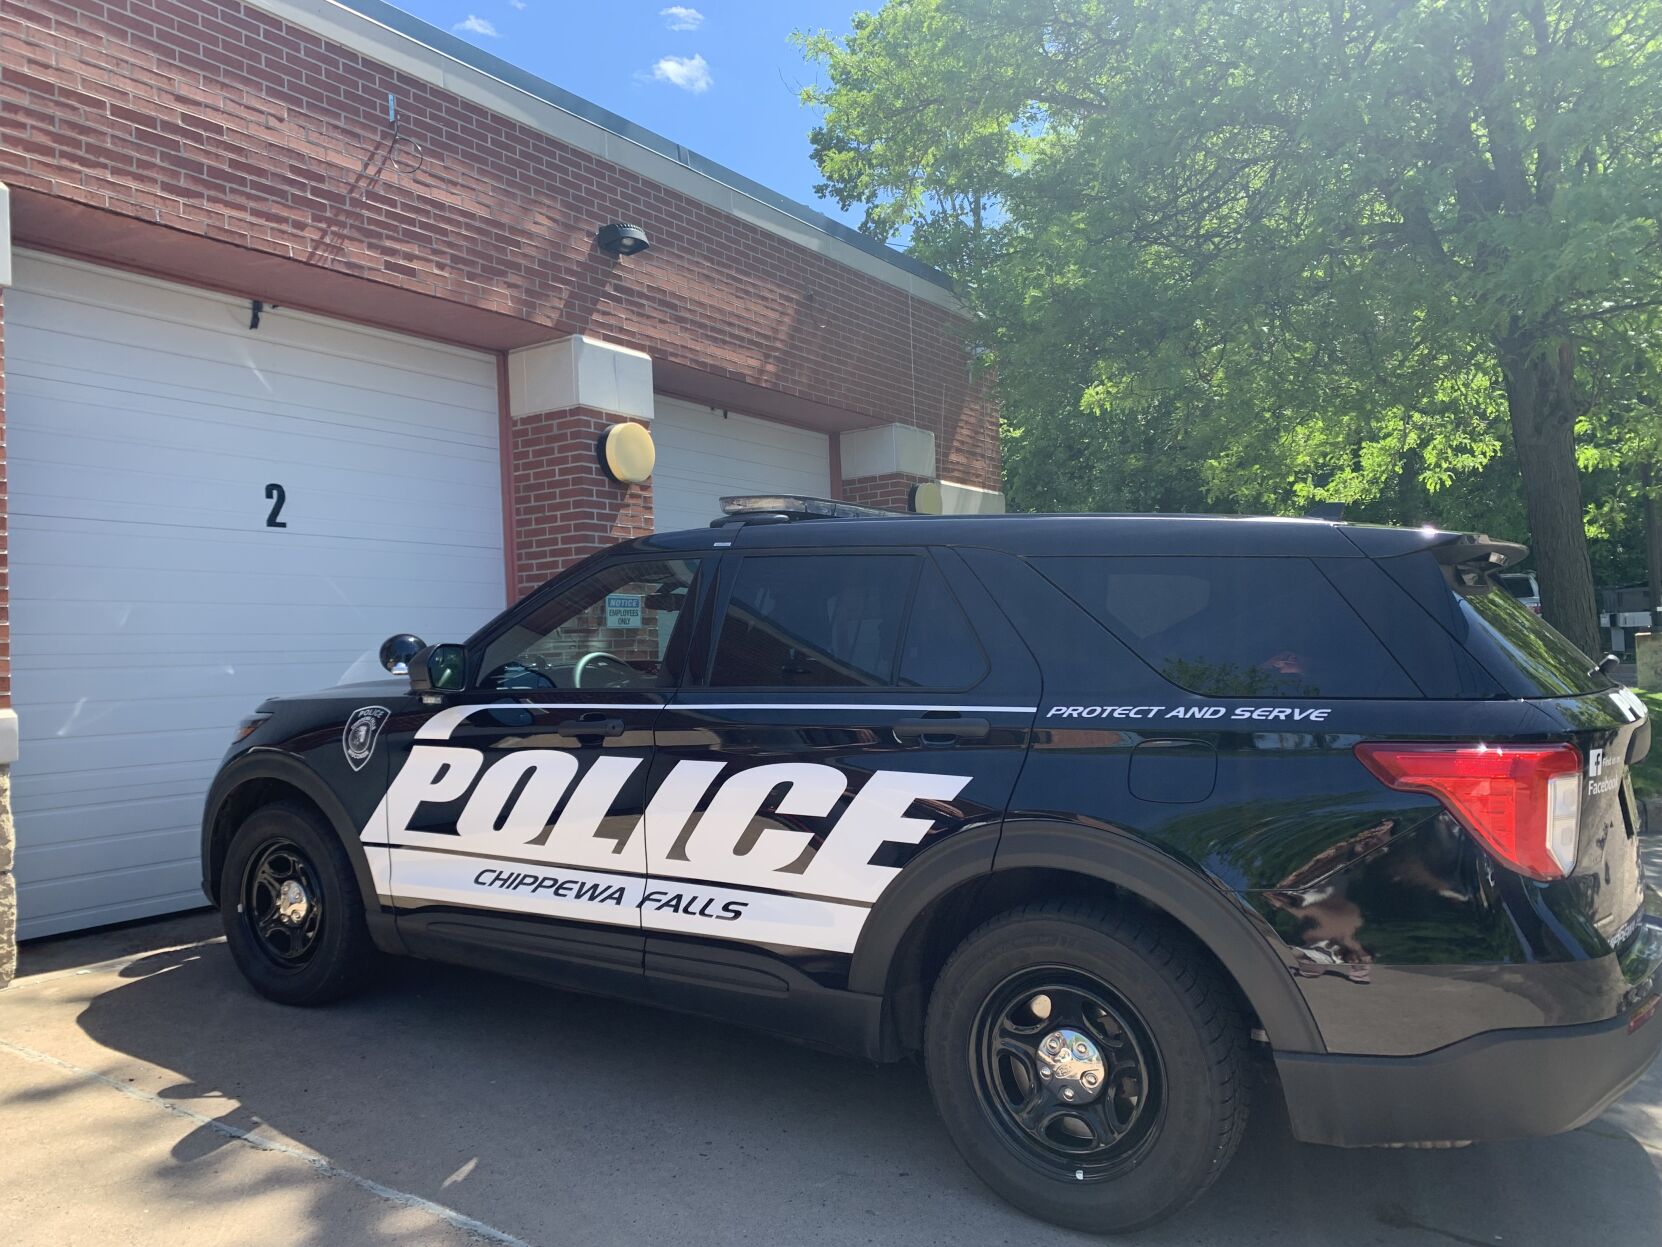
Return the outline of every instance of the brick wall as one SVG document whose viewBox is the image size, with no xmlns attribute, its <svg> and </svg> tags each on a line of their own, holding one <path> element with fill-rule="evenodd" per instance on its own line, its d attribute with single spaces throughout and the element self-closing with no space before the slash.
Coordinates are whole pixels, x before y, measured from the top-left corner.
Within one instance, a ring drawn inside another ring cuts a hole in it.
<svg viewBox="0 0 1662 1247">
<path fill-rule="evenodd" d="M 517 547 L 516 581 L 512 593 L 516 600 L 567 566 L 616 541 L 650 534 L 653 521 L 651 484 L 627 486 L 611 481 L 601 469 L 597 453 L 598 437 L 610 423 L 625 419 L 589 409 L 577 408 L 516 418 L 511 422 L 510 447 L 514 473 L 513 500 Z"/>
<path fill-rule="evenodd" d="M 890 473 L 882 475 L 856 478 L 842 482 L 842 498 L 848 502 L 900 512 L 908 511 L 912 486 L 928 479 L 905 473 Z"/>
<path fill-rule="evenodd" d="M 912 422 L 935 431 L 943 477 L 998 488 L 996 424 L 989 397 L 971 381 L 958 319 L 931 303 L 455 96 L 232 0 L 28 0 L 0 6 L 0 181 L 82 204 L 546 325 L 555 333 L 584 332 L 646 351 L 656 359 L 841 409 L 869 422 Z M 651 251 L 620 264 L 593 248 L 594 228 L 616 218 L 643 225 L 654 243 Z M 385 120 L 388 93 L 397 95 L 400 124 L 396 137 Z"/>
</svg>

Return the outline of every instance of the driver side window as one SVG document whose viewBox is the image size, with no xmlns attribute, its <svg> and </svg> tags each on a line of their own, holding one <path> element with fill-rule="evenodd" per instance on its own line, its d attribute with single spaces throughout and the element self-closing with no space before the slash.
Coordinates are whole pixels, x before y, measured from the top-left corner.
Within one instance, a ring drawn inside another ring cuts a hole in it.
<svg viewBox="0 0 1662 1247">
<path fill-rule="evenodd" d="M 605 567 L 564 590 L 520 618 L 486 647 L 480 670 L 480 687 L 493 690 L 671 688 L 692 620 L 685 610 L 698 561 L 679 559 L 622 562 Z"/>
</svg>

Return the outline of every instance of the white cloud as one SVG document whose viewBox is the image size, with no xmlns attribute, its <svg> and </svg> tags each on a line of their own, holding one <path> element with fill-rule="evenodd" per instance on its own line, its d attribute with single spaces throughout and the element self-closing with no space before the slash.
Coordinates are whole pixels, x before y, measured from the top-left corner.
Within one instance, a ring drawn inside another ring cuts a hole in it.
<svg viewBox="0 0 1662 1247">
<path fill-rule="evenodd" d="M 491 21 L 470 14 L 466 19 L 455 24 L 453 30 L 459 32 L 466 32 L 485 37 L 499 37 L 499 33 Z"/>
<path fill-rule="evenodd" d="M 665 19 L 666 27 L 673 31 L 690 31 L 698 29 L 704 20 L 704 15 L 697 9 L 682 5 L 673 5 L 660 10 L 660 16 Z"/>
<path fill-rule="evenodd" d="M 693 93 L 702 93 L 712 85 L 713 79 L 708 65 L 700 53 L 689 57 L 665 56 L 654 64 L 652 72 L 653 79 L 666 82 Z"/>
<path fill-rule="evenodd" d="M 526 0 L 508 0 L 510 6 L 516 10 L 523 10 L 527 7 Z"/>
</svg>

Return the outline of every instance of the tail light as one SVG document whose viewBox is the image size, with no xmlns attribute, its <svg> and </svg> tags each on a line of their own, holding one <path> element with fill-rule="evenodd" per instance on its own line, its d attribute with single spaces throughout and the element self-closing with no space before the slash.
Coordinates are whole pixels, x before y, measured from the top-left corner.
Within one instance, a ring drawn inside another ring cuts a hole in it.
<svg viewBox="0 0 1662 1247">
<path fill-rule="evenodd" d="M 1425 792 L 1440 799 L 1460 823 L 1508 867 L 1531 878 L 1547 880 L 1567 877 L 1576 860 L 1580 816 L 1581 756 L 1573 745 L 1527 746 L 1363 743 L 1356 746 L 1356 756 L 1378 779 L 1395 790 Z"/>
</svg>

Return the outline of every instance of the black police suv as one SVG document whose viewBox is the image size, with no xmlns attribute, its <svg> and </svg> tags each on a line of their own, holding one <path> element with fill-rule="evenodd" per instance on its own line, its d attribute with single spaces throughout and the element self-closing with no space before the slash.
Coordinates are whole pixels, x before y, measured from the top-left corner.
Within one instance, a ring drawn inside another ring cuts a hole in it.
<svg viewBox="0 0 1662 1247">
<path fill-rule="evenodd" d="M 813 500 L 740 500 L 711 528 L 628 541 L 572 567 L 460 644 L 409 652 L 408 677 L 268 701 L 246 720 L 206 800 L 203 886 L 222 912 L 232 955 L 257 990 L 280 1002 L 316 1005 L 362 984 L 376 952 L 412 954 L 728 1018 L 878 1061 L 920 1055 L 946 1128 L 966 1161 L 997 1193 L 1039 1217 L 1090 1231 L 1130 1230 L 1172 1213 L 1214 1181 L 1242 1137 L 1252 1057 L 1272 1063 L 1299 1139 L 1350 1146 L 1498 1139 L 1568 1130 L 1589 1120 L 1638 1079 L 1658 1052 L 1662 906 L 1642 883 L 1630 768 L 1650 747 L 1644 706 L 1492 580 L 1523 549 L 1474 535 L 1313 521 L 1167 516 L 876 516 Z"/>
</svg>

